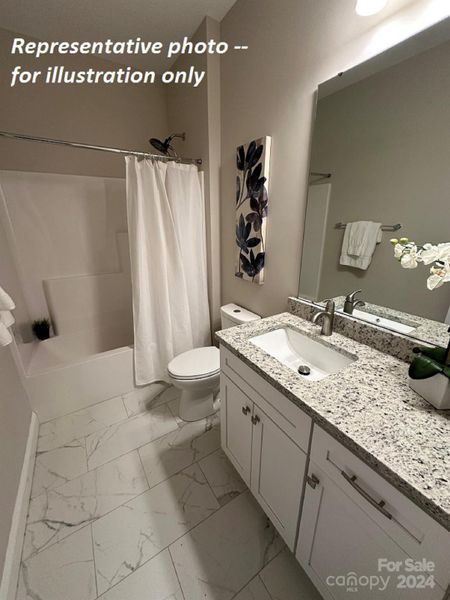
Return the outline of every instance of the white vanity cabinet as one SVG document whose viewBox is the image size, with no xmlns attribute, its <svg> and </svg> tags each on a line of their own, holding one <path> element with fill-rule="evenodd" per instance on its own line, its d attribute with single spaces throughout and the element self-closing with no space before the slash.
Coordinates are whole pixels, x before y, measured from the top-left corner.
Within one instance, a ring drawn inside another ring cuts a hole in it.
<svg viewBox="0 0 450 600">
<path fill-rule="evenodd" d="M 230 353 L 222 349 L 221 398 L 221 433 L 223 449 L 285 541 L 289 548 L 293 551 L 297 532 L 300 506 L 305 474 L 308 447 L 311 431 L 311 419 L 290 403 L 287 419 L 283 414 L 283 407 L 287 399 Z"/>
<path fill-rule="evenodd" d="M 296 557 L 325 599 L 341 600 L 352 595 L 357 598 L 391 600 L 442 600 L 450 578 L 450 534 L 353 454 L 321 429 L 315 425 L 297 548 Z M 423 570 L 410 570 L 408 565 L 425 559 L 430 564 Z M 374 589 L 369 590 L 366 577 L 372 578 Z M 386 585 L 379 577 L 390 578 Z"/>
<path fill-rule="evenodd" d="M 221 436 L 223 449 L 325 600 L 342 600 L 350 598 L 369 600 L 450 600 L 450 533 L 347 448 L 317 425 L 302 411 L 264 379 L 228 350 L 221 347 Z"/>
</svg>

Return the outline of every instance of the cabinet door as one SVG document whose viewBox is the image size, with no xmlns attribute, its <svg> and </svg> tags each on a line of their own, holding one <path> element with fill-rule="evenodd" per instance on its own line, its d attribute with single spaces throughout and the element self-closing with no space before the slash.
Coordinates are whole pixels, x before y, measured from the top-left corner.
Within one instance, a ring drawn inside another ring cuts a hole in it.
<svg viewBox="0 0 450 600">
<path fill-rule="evenodd" d="M 444 592 L 438 585 L 432 587 L 428 573 L 405 572 L 403 565 L 408 556 L 370 516 L 364 504 L 364 509 L 346 495 L 340 487 L 313 463 L 310 463 L 309 476 L 305 492 L 296 557 L 311 579 L 326 600 L 348 600 L 349 596 L 362 600 L 442 600 Z M 379 570 L 379 559 L 395 562 L 400 561 L 400 571 Z M 370 577 L 372 582 L 372 590 L 369 585 Z M 369 506 L 370 509 L 376 511 L 375 507 Z M 368 503 L 363 497 L 361 502 Z"/>
<path fill-rule="evenodd" d="M 253 430 L 251 418 L 252 416 L 253 404 L 250 398 L 246 395 L 229 379 L 225 375 L 221 374 L 221 388 L 220 392 L 221 404 L 221 443 L 224 451 L 247 485 L 250 486 L 252 443 L 252 436 Z"/>
<path fill-rule="evenodd" d="M 263 412 L 254 404 L 254 412 L 252 420 L 254 425 L 253 438 L 251 490 L 262 507 L 286 542 L 289 548 L 293 550 L 296 536 L 306 461 L 306 454 Z"/>
</svg>

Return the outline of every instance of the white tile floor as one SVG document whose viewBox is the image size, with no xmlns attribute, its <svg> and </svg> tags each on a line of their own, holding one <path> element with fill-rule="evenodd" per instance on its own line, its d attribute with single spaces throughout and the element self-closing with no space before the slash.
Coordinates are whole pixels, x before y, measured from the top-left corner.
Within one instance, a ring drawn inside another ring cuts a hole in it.
<svg viewBox="0 0 450 600">
<path fill-rule="evenodd" d="M 143 600 L 316 600 L 320 598 L 220 448 L 219 415 L 194 423 L 185 423 L 178 418 L 176 391 L 162 385 L 152 402 L 141 392 L 116 398 L 41 425 L 17 600 Z"/>
</svg>

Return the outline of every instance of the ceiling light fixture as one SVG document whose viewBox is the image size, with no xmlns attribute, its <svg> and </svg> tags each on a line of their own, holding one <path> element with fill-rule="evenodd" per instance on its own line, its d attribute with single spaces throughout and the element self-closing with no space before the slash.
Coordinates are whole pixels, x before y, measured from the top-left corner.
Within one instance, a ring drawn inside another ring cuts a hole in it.
<svg viewBox="0 0 450 600">
<path fill-rule="evenodd" d="M 375 14 L 381 11 L 387 4 L 387 0 L 357 0 L 355 11 L 360 16 L 370 16 Z"/>
</svg>

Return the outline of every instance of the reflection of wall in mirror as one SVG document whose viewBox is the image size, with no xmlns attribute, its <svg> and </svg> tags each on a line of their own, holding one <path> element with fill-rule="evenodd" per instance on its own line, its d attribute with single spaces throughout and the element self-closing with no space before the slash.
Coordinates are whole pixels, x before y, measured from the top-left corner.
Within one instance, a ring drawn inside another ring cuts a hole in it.
<svg viewBox="0 0 450 600">
<path fill-rule="evenodd" d="M 341 295 L 362 287 L 365 300 L 440 321 L 444 320 L 450 305 L 450 284 L 431 292 L 426 289 L 426 273 L 421 270 L 402 270 L 394 258 L 389 239 L 394 236 L 406 236 L 420 242 L 450 241 L 449 201 L 450 197 L 450 137 L 448 133 L 450 121 L 450 41 L 427 51 L 321 99 L 318 105 L 312 152 L 312 170 L 332 172 L 332 189 L 327 224 L 319 298 Z M 395 233 L 383 232 L 382 243 L 377 246 L 372 263 L 367 271 L 339 266 L 343 231 L 334 228 L 336 223 L 370 219 L 388 224 L 402 222 L 403 228 Z"/>
</svg>

